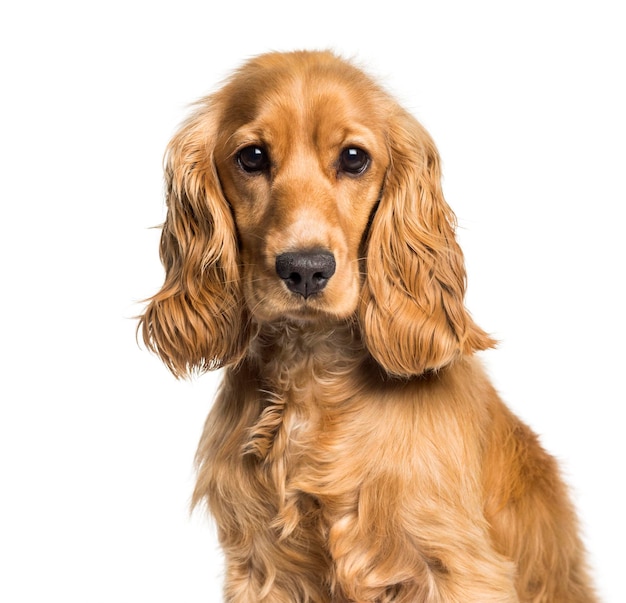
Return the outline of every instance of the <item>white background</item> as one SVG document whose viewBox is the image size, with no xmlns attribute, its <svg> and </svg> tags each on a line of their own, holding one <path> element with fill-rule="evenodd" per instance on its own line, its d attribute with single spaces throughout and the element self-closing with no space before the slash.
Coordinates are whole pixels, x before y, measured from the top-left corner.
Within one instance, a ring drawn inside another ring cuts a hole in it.
<svg viewBox="0 0 626 603">
<path fill-rule="evenodd" d="M 188 517 L 195 448 L 219 375 L 211 374 L 192 382 L 176 382 L 156 358 L 136 345 L 134 316 L 142 310 L 139 301 L 155 293 L 162 281 L 156 226 L 164 219 L 161 166 L 164 147 L 194 100 L 209 91 L 244 59 L 267 50 L 330 47 L 365 64 L 429 128 L 443 157 L 445 194 L 458 215 L 469 275 L 468 306 L 481 326 L 501 340 L 500 348 L 483 356 L 504 399 L 541 435 L 545 446 L 560 459 L 578 506 L 599 589 L 608 603 L 626 602 L 625 561 L 624 313 L 625 93 L 626 22 L 615 1 L 351 1 L 191 1 L 27 2 L 4 4 L 0 16 L 1 331 L 0 484 L 0 600 L 10 603 L 190 603 L 219 601 L 222 565 L 212 526 L 203 516 Z"/>
</svg>

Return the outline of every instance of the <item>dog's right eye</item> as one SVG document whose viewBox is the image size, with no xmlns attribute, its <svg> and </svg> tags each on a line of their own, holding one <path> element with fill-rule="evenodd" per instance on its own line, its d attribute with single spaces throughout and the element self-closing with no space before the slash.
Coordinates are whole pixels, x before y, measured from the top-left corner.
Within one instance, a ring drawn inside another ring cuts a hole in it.
<svg viewBox="0 0 626 603">
<path fill-rule="evenodd" d="M 266 151 L 261 147 L 256 145 L 252 145 L 242 149 L 237 153 L 236 158 L 238 165 L 245 171 L 249 173 L 255 173 L 265 171 L 269 166 L 269 158 Z"/>
</svg>

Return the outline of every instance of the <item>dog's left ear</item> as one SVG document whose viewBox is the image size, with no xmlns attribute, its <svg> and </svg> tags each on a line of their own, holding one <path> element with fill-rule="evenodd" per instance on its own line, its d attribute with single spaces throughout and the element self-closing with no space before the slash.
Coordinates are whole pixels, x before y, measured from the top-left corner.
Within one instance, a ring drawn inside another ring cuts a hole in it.
<svg viewBox="0 0 626 603">
<path fill-rule="evenodd" d="M 439 155 L 430 136 L 412 116 L 398 108 L 390 123 L 388 138 L 390 163 L 382 196 L 370 229 L 366 262 L 366 276 L 359 311 L 359 317 L 366 344 L 372 355 L 389 374 L 407 377 L 445 366 L 461 355 L 491 347 L 496 343 L 475 324 L 464 306 L 465 272 L 462 252 L 455 238 L 456 217 L 443 198 Z"/>
</svg>

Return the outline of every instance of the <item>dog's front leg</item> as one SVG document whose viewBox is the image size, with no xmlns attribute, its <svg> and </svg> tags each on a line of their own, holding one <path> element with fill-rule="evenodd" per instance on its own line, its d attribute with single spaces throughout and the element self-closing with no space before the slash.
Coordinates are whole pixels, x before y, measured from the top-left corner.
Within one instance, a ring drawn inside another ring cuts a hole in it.
<svg viewBox="0 0 626 603">
<path fill-rule="evenodd" d="M 429 507 L 418 505 L 413 501 L 390 499 L 388 485 L 382 483 L 363 486 L 352 512 L 336 519 L 330 530 L 330 548 L 334 563 L 337 582 L 348 599 L 362 603 L 496 603 L 519 603 L 514 584 L 514 565 L 496 553 L 492 548 L 482 519 L 459 514 L 457 510 L 445 507 L 441 500 Z"/>
<path fill-rule="evenodd" d="M 265 526 L 262 518 L 259 522 L 254 532 L 244 539 L 240 533 L 230 538 L 223 534 L 221 538 L 226 560 L 226 570 L 224 594 L 226 603 L 338 603 L 331 596 L 329 557 L 314 541 L 294 535 L 283 539 L 270 527 Z"/>
<path fill-rule="evenodd" d="M 258 396 L 257 379 L 245 363 L 236 373 L 227 372 L 224 384 L 207 420 L 198 451 L 198 476 L 194 497 L 195 502 L 205 502 L 215 520 L 226 563 L 224 597 L 225 603 L 336 603 L 331 597 L 331 578 L 330 561 L 321 524 L 319 505 L 310 497 L 298 495 L 287 506 L 276 484 L 281 472 L 279 462 L 271 458 L 263 459 L 250 451 L 249 440 L 262 413 L 263 405 Z"/>
</svg>

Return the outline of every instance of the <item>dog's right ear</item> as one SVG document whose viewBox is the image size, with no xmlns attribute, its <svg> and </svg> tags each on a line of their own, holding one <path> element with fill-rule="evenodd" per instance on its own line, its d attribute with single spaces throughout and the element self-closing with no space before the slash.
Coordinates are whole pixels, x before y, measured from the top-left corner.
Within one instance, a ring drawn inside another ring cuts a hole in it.
<svg viewBox="0 0 626 603">
<path fill-rule="evenodd" d="M 213 148 L 217 134 L 219 117 L 214 97 L 201 100 L 195 113 L 183 125 L 168 145 L 165 163 L 167 214 L 161 237 L 160 256 L 166 272 L 164 285 L 158 293 L 150 299 L 138 327 L 148 348 L 157 353 L 174 375 L 180 378 L 196 370 L 201 372 L 234 363 L 241 359 L 248 342 L 248 323 L 239 273 L 236 231 L 232 214 L 221 189 L 213 156 Z"/>
</svg>

